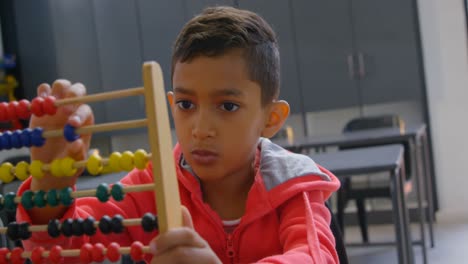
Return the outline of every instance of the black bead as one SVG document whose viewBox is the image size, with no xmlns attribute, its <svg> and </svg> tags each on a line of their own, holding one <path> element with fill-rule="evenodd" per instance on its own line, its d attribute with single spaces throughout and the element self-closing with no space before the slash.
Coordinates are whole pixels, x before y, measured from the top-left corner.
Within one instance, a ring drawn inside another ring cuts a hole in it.
<svg viewBox="0 0 468 264">
<path fill-rule="evenodd" d="M 146 213 L 142 218 L 142 222 L 141 222 L 143 230 L 146 232 L 151 232 L 156 229 L 158 229 L 158 224 L 157 217 L 154 215 L 150 213 Z"/>
<path fill-rule="evenodd" d="M 123 221 L 123 217 L 121 215 L 117 214 L 112 219 L 112 229 L 114 233 L 122 233 L 124 229 Z"/>
<path fill-rule="evenodd" d="M 90 216 L 86 218 L 83 223 L 83 228 L 84 234 L 88 235 L 90 236 L 95 234 L 96 232 L 96 227 L 94 225 L 95 219 L 92 217 Z"/>
<path fill-rule="evenodd" d="M 108 234 L 112 232 L 112 220 L 109 216 L 105 215 L 100 219 L 99 223 L 99 227 L 100 231 L 104 234 Z"/>
<path fill-rule="evenodd" d="M 71 237 L 73 234 L 72 223 L 73 225 L 73 219 L 69 218 L 62 222 L 61 229 L 62 234 L 67 237 Z"/>
<path fill-rule="evenodd" d="M 59 227 L 60 223 L 58 219 L 51 219 L 48 224 L 47 231 L 49 235 L 50 236 L 54 238 L 59 236 L 60 234 L 60 232 Z"/>
<path fill-rule="evenodd" d="M 15 241 L 20 239 L 19 234 L 19 226 L 16 222 L 12 222 L 7 225 L 7 235 L 9 239 Z"/>
<path fill-rule="evenodd" d="M 29 239 L 31 237 L 32 233 L 33 232 L 29 231 L 29 223 L 25 222 L 18 224 L 18 235 L 20 239 L 25 240 Z"/>
<path fill-rule="evenodd" d="M 84 234 L 84 230 L 83 226 L 84 220 L 81 218 L 76 218 L 78 219 L 74 219 L 72 225 L 72 232 L 74 236 L 80 236 Z"/>
</svg>

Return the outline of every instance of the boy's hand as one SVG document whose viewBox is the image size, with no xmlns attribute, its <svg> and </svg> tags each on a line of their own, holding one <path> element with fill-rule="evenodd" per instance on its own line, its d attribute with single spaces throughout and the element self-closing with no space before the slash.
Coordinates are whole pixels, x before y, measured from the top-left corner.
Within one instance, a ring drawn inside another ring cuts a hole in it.
<svg viewBox="0 0 468 264">
<path fill-rule="evenodd" d="M 184 224 L 185 227 L 172 229 L 165 233 L 158 236 L 150 242 L 150 246 L 151 252 L 154 256 L 151 263 L 155 264 L 166 263 L 222 263 L 211 249 L 206 241 L 193 229 L 193 225 L 189 211 L 184 207 L 182 207 L 182 212 Z"/>
</svg>

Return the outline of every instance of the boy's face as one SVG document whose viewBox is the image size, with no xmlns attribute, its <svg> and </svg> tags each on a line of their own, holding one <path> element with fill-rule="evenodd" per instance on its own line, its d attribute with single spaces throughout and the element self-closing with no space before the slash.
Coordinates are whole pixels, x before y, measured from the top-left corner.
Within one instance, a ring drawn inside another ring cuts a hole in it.
<svg viewBox="0 0 468 264">
<path fill-rule="evenodd" d="M 213 181 L 220 180 L 238 173 L 247 173 L 251 171 L 258 140 L 262 133 L 269 115 L 269 106 L 262 107 L 261 100 L 261 87 L 255 82 L 249 80 L 245 62 L 239 50 L 234 50 L 221 56 L 213 57 L 200 56 L 183 63 L 178 62 L 175 66 L 173 77 L 173 94 L 168 94 L 175 123 L 176 133 L 185 158 L 197 175 L 204 181 Z"/>
</svg>

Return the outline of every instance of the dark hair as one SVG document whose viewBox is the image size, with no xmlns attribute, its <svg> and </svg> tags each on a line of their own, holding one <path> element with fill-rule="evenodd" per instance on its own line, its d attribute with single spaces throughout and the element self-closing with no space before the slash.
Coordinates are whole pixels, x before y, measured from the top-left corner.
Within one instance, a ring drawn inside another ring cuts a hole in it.
<svg viewBox="0 0 468 264">
<path fill-rule="evenodd" d="M 243 51 L 244 56 L 248 70 L 249 78 L 260 85 L 261 89 L 262 105 L 265 105 L 277 98 L 279 94 L 280 72 L 280 61 L 277 40 L 274 32 L 268 23 L 258 15 L 252 12 L 231 7 L 218 6 L 207 8 L 200 14 L 191 19 L 182 29 L 175 42 L 173 51 L 172 60 L 171 79 L 173 75 L 176 62 L 186 62 L 200 55 L 213 57 L 222 55 L 234 49 L 239 49 Z"/>
</svg>

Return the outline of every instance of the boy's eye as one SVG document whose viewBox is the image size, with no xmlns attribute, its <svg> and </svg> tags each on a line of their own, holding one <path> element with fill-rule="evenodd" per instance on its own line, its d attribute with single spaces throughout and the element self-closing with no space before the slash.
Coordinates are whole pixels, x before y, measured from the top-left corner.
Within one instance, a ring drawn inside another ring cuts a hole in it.
<svg viewBox="0 0 468 264">
<path fill-rule="evenodd" d="M 186 110 L 193 109 L 195 105 L 191 102 L 187 100 L 181 100 L 183 101 L 179 101 L 176 103 L 178 107 L 184 110 Z"/>
<path fill-rule="evenodd" d="M 228 102 L 227 103 L 223 103 L 221 106 L 222 109 L 229 112 L 233 112 L 237 110 L 239 107 L 240 106 L 234 103 Z"/>
</svg>

